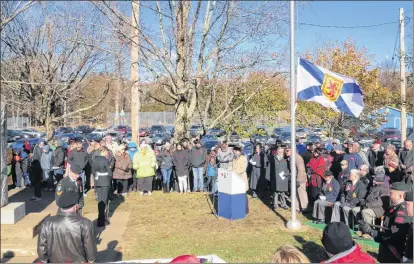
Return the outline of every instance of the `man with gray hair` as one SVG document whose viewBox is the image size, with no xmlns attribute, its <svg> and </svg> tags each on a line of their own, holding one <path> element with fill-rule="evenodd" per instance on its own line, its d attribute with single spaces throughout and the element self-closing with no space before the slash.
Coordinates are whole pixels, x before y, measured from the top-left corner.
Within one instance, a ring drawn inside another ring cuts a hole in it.
<svg viewBox="0 0 414 264">
<path fill-rule="evenodd" d="M 360 205 L 360 203 L 364 198 L 366 194 L 366 187 L 360 179 L 361 175 L 360 171 L 356 169 L 352 169 L 350 173 L 349 180 L 346 185 L 344 193 L 342 193 L 340 200 L 335 203 L 332 214 L 331 222 L 340 222 L 341 218 L 341 212 L 343 212 L 344 220 L 348 226 L 348 222 L 349 212 L 355 207 Z"/>
<path fill-rule="evenodd" d="M 404 173 L 404 179 L 403 181 L 408 184 L 412 184 L 412 178 L 414 167 L 414 155 L 413 144 L 411 140 L 405 140 L 404 145 L 404 147 L 399 154 L 400 164 L 399 164 L 401 168 Z"/>
<path fill-rule="evenodd" d="M 366 153 L 361 150 L 360 147 L 359 143 L 353 143 L 354 152 L 353 150 L 353 152 L 358 154 L 361 158 L 363 162 L 363 164 L 368 165 L 369 165 L 369 161 Z"/>
<path fill-rule="evenodd" d="M 372 182 L 372 178 L 370 174 L 369 173 L 369 166 L 365 164 L 362 164 L 360 168 L 361 177 L 360 179 L 364 184 L 367 188 L 368 190 L 371 186 Z"/>
</svg>

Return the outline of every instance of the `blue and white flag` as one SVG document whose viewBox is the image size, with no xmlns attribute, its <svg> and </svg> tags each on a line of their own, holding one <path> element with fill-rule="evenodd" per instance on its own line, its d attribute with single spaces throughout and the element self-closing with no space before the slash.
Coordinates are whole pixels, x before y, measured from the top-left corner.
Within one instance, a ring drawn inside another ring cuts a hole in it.
<svg viewBox="0 0 414 264">
<path fill-rule="evenodd" d="M 316 102 L 326 107 L 352 115 L 359 117 L 364 107 L 361 89 L 356 80 L 330 71 L 301 58 L 299 60 L 297 72 L 297 100 L 310 101 Z"/>
</svg>

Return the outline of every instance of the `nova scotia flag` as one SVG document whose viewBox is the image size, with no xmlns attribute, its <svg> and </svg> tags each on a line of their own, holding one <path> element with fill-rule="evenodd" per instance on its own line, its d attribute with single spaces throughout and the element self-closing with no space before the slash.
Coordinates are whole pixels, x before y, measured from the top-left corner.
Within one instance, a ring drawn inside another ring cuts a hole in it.
<svg viewBox="0 0 414 264">
<path fill-rule="evenodd" d="M 326 107 L 352 115 L 359 117 L 364 107 L 361 89 L 356 80 L 330 71 L 301 58 L 299 60 L 297 72 L 297 100 L 310 101 L 316 102 Z"/>
</svg>

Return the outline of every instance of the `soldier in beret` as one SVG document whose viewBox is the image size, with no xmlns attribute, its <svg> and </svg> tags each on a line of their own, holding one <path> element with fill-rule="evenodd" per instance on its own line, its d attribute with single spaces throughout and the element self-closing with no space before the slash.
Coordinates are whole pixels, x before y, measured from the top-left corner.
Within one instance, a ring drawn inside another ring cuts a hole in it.
<svg viewBox="0 0 414 264">
<path fill-rule="evenodd" d="M 61 197 L 65 192 L 69 192 L 69 191 L 78 193 L 79 199 L 78 213 L 82 216 L 82 209 L 84 205 L 84 202 L 82 186 L 82 180 L 79 176 L 82 171 L 82 170 L 77 164 L 73 164 L 70 168 L 70 173 L 69 171 L 68 176 L 64 177 L 57 185 L 55 192 L 55 199 L 57 204 L 59 205 L 59 201 Z"/>
<path fill-rule="evenodd" d="M 405 248 L 406 237 L 409 230 L 410 229 L 411 219 L 408 215 L 405 198 L 407 192 L 411 192 L 411 186 L 400 182 L 396 182 L 391 185 L 390 199 L 393 206 L 385 213 L 384 226 L 381 230 L 374 230 L 369 224 L 362 220 L 358 222 L 361 231 L 372 236 L 376 242 L 380 243 L 378 257 L 378 261 L 382 263 L 395 263 L 403 261 L 403 255 Z"/>
<path fill-rule="evenodd" d="M 96 260 L 97 254 L 97 248 L 94 231 L 94 227 L 92 221 L 77 214 L 79 207 L 79 193 L 74 191 L 66 191 L 59 195 L 59 199 L 56 201 L 59 207 L 57 214 L 46 219 L 42 225 L 38 237 L 38 257 L 41 263 L 92 263 Z"/>
</svg>

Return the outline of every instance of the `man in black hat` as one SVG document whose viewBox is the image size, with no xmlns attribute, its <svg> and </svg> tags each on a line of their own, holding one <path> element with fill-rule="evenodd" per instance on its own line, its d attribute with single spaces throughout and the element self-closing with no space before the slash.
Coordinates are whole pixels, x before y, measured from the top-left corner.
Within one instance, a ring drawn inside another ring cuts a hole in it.
<svg viewBox="0 0 414 264">
<path fill-rule="evenodd" d="M 327 263 L 375 263 L 375 260 L 371 256 L 364 252 L 362 252 L 358 244 L 353 241 L 350 231 L 345 223 L 339 222 L 334 222 L 327 225 L 323 230 L 322 243 L 330 259 L 324 262 Z"/>
<path fill-rule="evenodd" d="M 82 189 L 83 195 L 87 195 L 84 193 L 85 181 L 85 175 L 84 171 L 86 166 L 88 162 L 88 155 L 86 151 L 87 150 L 83 148 L 82 140 L 81 138 L 77 138 L 76 140 L 75 138 L 75 148 L 70 151 L 68 157 L 68 163 L 72 166 L 76 164 L 79 168 L 81 168 L 80 178 L 82 181 Z"/>
<path fill-rule="evenodd" d="M 369 191 L 369 192 L 365 199 L 360 201 L 360 206 L 353 208 L 352 211 L 356 219 L 359 220 L 363 219 L 367 223 L 372 223 L 373 225 L 375 219 L 381 217 L 384 213 L 384 202 L 388 201 L 389 195 L 389 188 L 384 184 L 385 178 L 385 174 L 379 170 L 375 176 L 373 182 L 373 187 Z M 359 235 L 363 235 L 361 231 L 358 231 L 357 234 Z M 364 238 L 368 238 L 369 234 L 365 234 Z"/>
<path fill-rule="evenodd" d="M 316 219 L 312 222 L 319 224 L 325 224 L 325 210 L 328 205 L 332 206 L 336 201 L 340 192 L 340 186 L 338 182 L 334 177 L 331 171 L 327 170 L 324 175 L 325 180 L 322 187 L 321 192 L 319 196 L 319 199 L 315 201 L 312 216 Z"/>
<path fill-rule="evenodd" d="M 82 213 L 82 209 L 84 204 L 84 200 L 82 192 L 82 181 L 79 176 L 79 175 L 82 171 L 82 169 L 76 164 L 75 164 L 70 167 L 70 171 L 67 176 L 62 179 L 57 185 L 55 193 L 55 199 L 57 204 L 59 205 L 59 201 L 61 197 L 65 192 L 69 192 L 69 191 L 78 193 L 78 198 L 79 204 L 78 211 L 81 215 Z"/>
<path fill-rule="evenodd" d="M 405 199 L 406 192 L 411 191 L 411 186 L 400 182 L 396 182 L 391 185 L 390 197 L 392 206 L 385 214 L 384 225 L 381 230 L 374 230 L 369 224 L 362 220 L 359 221 L 359 226 L 361 231 L 372 236 L 376 242 L 380 243 L 378 257 L 378 261 L 382 263 L 395 263 L 403 261 L 403 255 L 405 247 L 406 237 L 412 220 L 408 215 Z"/>
<path fill-rule="evenodd" d="M 49 217 L 42 224 L 38 237 L 38 258 L 43 263 L 91 263 L 95 261 L 97 256 L 97 248 L 94 231 L 94 227 L 92 221 L 83 217 L 76 213 L 79 208 L 79 193 L 71 191 L 66 191 L 60 195 L 57 202 L 59 207 L 57 215 Z"/>
<path fill-rule="evenodd" d="M 308 142 L 310 143 L 307 143 L 306 147 L 306 151 L 302 154 L 302 157 L 304 161 L 305 166 L 307 165 L 313 156 L 313 153 L 314 147 L 312 142 Z"/>
</svg>

